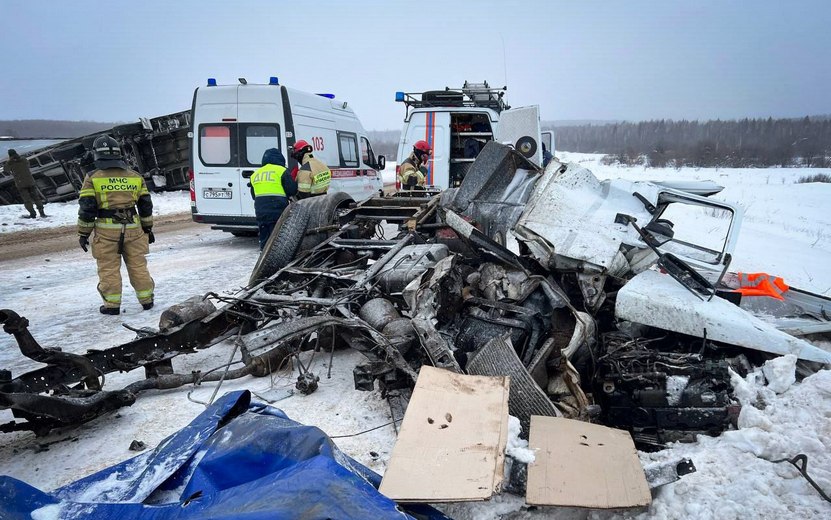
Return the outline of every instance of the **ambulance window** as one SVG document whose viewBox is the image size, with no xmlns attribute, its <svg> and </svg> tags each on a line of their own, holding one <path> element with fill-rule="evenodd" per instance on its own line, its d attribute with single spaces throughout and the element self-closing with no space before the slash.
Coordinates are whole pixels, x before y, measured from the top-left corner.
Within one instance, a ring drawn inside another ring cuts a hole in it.
<svg viewBox="0 0 831 520">
<path fill-rule="evenodd" d="M 375 157 L 370 144 L 366 137 L 361 137 L 361 146 L 362 160 L 364 164 L 374 167 L 376 163 Z"/>
<path fill-rule="evenodd" d="M 359 167 L 357 139 L 355 134 L 338 132 L 338 139 L 341 167 Z"/>
<path fill-rule="evenodd" d="M 213 166 L 229 166 L 231 161 L 232 151 L 231 126 L 224 124 L 200 125 L 199 157 L 204 165 Z"/>
<path fill-rule="evenodd" d="M 266 149 L 275 148 L 280 149 L 280 130 L 278 125 L 272 124 L 250 124 L 245 126 L 244 130 L 245 150 L 245 157 L 248 166 L 261 166 L 263 155 Z"/>
</svg>

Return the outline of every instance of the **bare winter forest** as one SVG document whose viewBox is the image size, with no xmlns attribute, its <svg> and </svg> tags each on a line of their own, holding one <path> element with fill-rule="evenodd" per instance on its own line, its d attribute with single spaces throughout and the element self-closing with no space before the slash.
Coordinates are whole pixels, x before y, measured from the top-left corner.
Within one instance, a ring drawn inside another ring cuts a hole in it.
<svg viewBox="0 0 831 520">
<path fill-rule="evenodd" d="M 630 165 L 641 164 L 657 167 L 765 167 L 778 166 L 831 167 L 831 118 L 824 116 L 811 118 L 807 116 L 801 119 L 747 119 L 727 121 L 687 121 L 659 120 L 635 123 L 626 122 L 601 125 L 558 126 L 555 130 L 557 150 L 608 154 L 607 161 Z"/>
</svg>

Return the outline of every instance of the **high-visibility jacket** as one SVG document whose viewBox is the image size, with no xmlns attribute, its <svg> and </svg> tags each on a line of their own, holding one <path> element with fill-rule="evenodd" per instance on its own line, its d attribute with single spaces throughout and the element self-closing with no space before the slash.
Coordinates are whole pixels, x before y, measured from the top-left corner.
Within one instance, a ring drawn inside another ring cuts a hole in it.
<svg viewBox="0 0 831 520">
<path fill-rule="evenodd" d="M 93 229 L 116 229 L 120 231 L 123 224 L 126 229 L 135 229 L 140 227 L 148 231 L 152 229 L 153 223 L 151 198 L 143 177 L 135 171 L 118 167 L 95 170 L 86 176 L 79 195 L 79 213 L 77 227 L 79 235 L 89 236 Z"/>
<path fill-rule="evenodd" d="M 739 288 L 736 290 L 744 296 L 766 296 L 781 300 L 784 300 L 783 293 L 790 289 L 782 278 L 763 273 L 744 273 L 738 272 Z"/>
<path fill-rule="evenodd" d="M 423 187 L 425 184 L 425 176 L 418 168 L 422 165 L 415 155 L 416 154 L 412 154 L 402 162 L 399 171 L 399 182 L 402 189 L 412 189 L 412 187 L 419 186 Z"/>
<path fill-rule="evenodd" d="M 326 165 L 311 154 L 307 153 L 302 159 L 302 163 L 297 173 L 298 195 L 303 196 L 316 195 L 325 194 L 328 190 L 331 180 L 331 172 Z"/>
<path fill-rule="evenodd" d="M 286 170 L 284 166 L 272 164 L 266 164 L 256 170 L 251 176 L 250 181 L 255 197 L 268 196 L 277 196 L 286 197 L 292 194 L 287 194 L 286 189 L 283 184 L 283 177 Z"/>
</svg>

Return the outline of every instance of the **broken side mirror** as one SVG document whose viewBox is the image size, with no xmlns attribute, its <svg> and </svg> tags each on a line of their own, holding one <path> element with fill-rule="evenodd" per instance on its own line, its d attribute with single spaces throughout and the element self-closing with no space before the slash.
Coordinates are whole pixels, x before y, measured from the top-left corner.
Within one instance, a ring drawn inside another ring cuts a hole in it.
<svg viewBox="0 0 831 520">
<path fill-rule="evenodd" d="M 380 171 L 385 169 L 386 161 L 385 156 L 380 154 L 377 158 L 377 167 L 376 169 Z"/>
</svg>

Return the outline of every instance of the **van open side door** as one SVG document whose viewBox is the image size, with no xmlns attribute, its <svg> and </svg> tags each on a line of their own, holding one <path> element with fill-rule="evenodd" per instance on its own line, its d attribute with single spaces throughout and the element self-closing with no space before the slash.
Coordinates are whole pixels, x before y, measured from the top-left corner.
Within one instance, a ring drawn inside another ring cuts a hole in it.
<svg viewBox="0 0 831 520">
<path fill-rule="evenodd" d="M 502 111 L 495 134 L 495 140 L 503 144 L 514 147 L 517 151 L 536 165 L 542 165 L 542 145 L 540 123 L 539 108 L 536 104 L 531 106 L 521 107 Z"/>
</svg>

